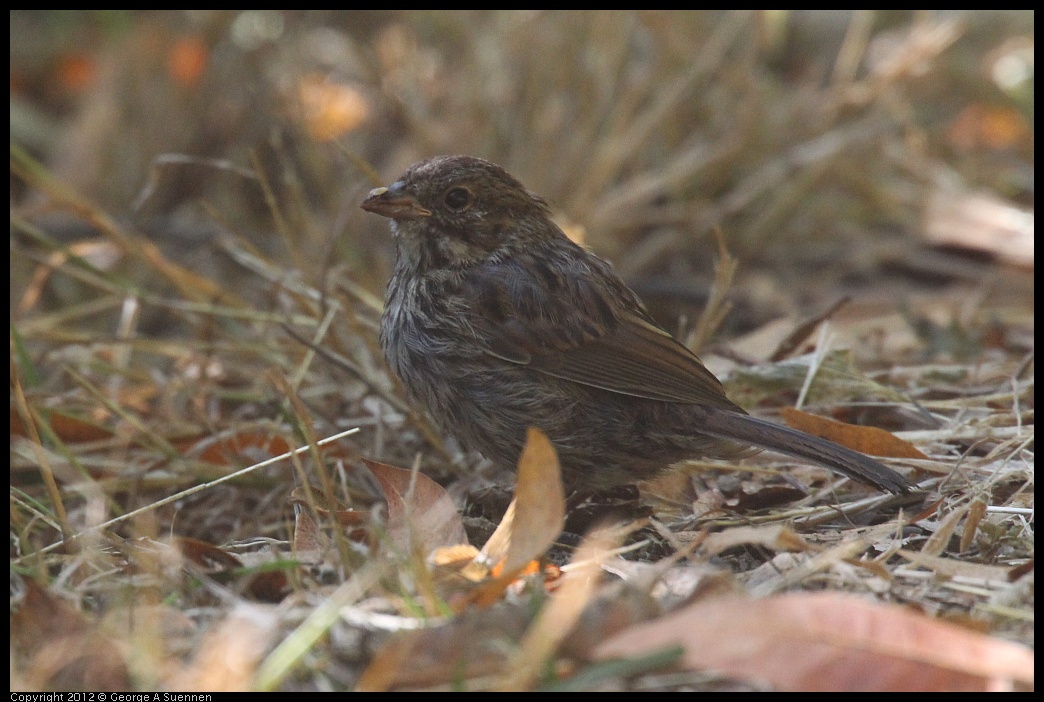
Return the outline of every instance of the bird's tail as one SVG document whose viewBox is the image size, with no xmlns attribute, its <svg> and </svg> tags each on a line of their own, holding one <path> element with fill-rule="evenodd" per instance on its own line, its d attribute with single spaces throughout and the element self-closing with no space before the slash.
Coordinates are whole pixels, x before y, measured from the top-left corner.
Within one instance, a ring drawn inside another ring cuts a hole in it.
<svg viewBox="0 0 1044 702">
<path fill-rule="evenodd" d="M 902 475 L 868 456 L 825 439 L 819 438 L 779 424 L 740 413 L 723 411 L 719 408 L 702 408 L 702 416 L 697 425 L 700 432 L 722 438 L 745 443 L 818 463 L 842 475 L 896 494 L 904 494 L 916 489 L 915 485 Z"/>
</svg>

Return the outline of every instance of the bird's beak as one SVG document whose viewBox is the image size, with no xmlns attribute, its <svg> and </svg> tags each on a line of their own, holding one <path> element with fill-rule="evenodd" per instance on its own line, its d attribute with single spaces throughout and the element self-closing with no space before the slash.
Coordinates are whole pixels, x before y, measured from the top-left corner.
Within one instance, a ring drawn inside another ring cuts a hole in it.
<svg viewBox="0 0 1044 702">
<path fill-rule="evenodd" d="M 387 187 L 381 187 L 371 190 L 367 198 L 361 205 L 361 209 L 395 220 L 403 220 L 416 219 L 431 216 L 431 211 L 421 206 L 417 200 L 405 191 L 405 184 L 400 180 Z"/>
</svg>

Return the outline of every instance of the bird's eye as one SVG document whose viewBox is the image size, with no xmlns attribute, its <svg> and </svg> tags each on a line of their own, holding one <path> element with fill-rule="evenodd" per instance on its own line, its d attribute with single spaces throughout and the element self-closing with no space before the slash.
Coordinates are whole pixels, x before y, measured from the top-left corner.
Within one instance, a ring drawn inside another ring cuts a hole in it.
<svg viewBox="0 0 1044 702">
<path fill-rule="evenodd" d="M 459 211 L 463 210 L 471 204 L 472 198 L 471 194 L 467 189 L 460 187 L 453 187 L 445 195 L 445 202 L 447 206 L 454 210 Z"/>
</svg>

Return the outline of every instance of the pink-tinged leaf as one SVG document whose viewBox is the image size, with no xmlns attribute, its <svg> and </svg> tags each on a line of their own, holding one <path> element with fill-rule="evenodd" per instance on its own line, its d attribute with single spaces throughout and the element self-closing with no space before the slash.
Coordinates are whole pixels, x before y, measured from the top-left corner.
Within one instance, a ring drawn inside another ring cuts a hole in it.
<svg viewBox="0 0 1044 702">
<path fill-rule="evenodd" d="M 759 600 L 741 596 L 727 596 L 701 601 L 660 619 L 628 629 L 596 649 L 595 658 L 608 659 L 644 655 L 661 648 L 680 645 L 684 648 L 683 664 L 692 669 L 707 669 L 780 690 L 809 691 L 981 691 L 1033 687 L 1033 653 L 1020 645 L 972 632 L 896 605 L 879 604 L 851 595 L 825 592 L 788 594 Z"/>
<path fill-rule="evenodd" d="M 393 542 L 407 552 L 414 538 L 425 555 L 438 548 L 466 543 L 467 538 L 456 506 L 447 492 L 439 485 L 424 475 L 371 460 L 363 459 L 385 494 L 388 511 L 387 531 Z"/>
</svg>

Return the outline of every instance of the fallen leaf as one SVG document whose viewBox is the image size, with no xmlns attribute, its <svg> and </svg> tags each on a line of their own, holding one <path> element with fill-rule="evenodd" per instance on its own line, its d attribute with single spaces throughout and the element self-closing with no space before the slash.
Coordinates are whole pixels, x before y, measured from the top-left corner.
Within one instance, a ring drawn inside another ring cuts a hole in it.
<svg viewBox="0 0 1044 702">
<path fill-rule="evenodd" d="M 197 567 L 200 572 L 211 575 L 231 572 L 243 567 L 243 563 L 233 554 L 210 543 L 195 538 L 175 536 L 171 540 L 172 546 L 190 563 Z"/>
<path fill-rule="evenodd" d="M 967 519 L 963 527 L 960 543 L 960 550 L 963 554 L 970 549 L 977 531 L 978 526 L 987 513 L 987 505 L 984 500 L 977 498 L 972 501 L 969 511 Z"/>
<path fill-rule="evenodd" d="M 279 435 L 257 430 L 245 430 L 232 434 L 207 437 L 200 441 L 184 440 L 175 441 L 175 445 L 182 449 L 186 454 L 196 456 L 199 460 L 217 465 L 237 465 L 243 461 L 254 462 L 288 452 L 290 448 L 285 439 Z"/>
<path fill-rule="evenodd" d="M 706 538 L 701 546 L 702 550 L 710 554 L 717 554 L 735 546 L 752 544 L 762 546 L 777 551 L 807 551 L 813 549 L 799 534 L 789 527 L 784 525 L 767 525 L 765 526 L 743 526 L 730 528 L 720 532 L 712 534 Z"/>
<path fill-rule="evenodd" d="M 56 436 L 64 442 L 69 443 L 96 441 L 112 438 L 114 434 L 110 429 L 82 418 L 58 411 L 51 411 L 44 414 Z M 11 435 L 27 437 L 29 435 L 26 427 L 14 406 L 11 406 L 10 425 Z"/>
<path fill-rule="evenodd" d="M 386 528 L 390 539 L 405 553 L 409 553 L 415 538 L 421 552 L 426 555 L 438 548 L 467 543 L 467 538 L 457 507 L 445 489 L 423 474 L 370 460 L 362 459 L 384 492 L 388 510 Z"/>
<path fill-rule="evenodd" d="M 117 640 L 103 631 L 95 618 L 80 612 L 73 606 L 30 578 L 17 577 L 13 573 L 10 624 L 10 664 L 12 680 L 18 679 L 25 690 L 86 689 L 121 691 L 130 689 L 130 679 L 126 661 L 130 651 Z"/>
<path fill-rule="evenodd" d="M 564 490 L 556 451 L 545 434 L 537 428 L 529 428 L 527 435 L 527 441 L 520 456 L 513 508 L 509 507 L 510 521 L 506 514 L 501 526 L 506 525 L 506 548 L 502 545 L 499 527 L 483 549 L 484 556 L 495 562 L 499 562 L 503 548 L 504 570 L 508 572 L 524 567 L 530 561 L 543 555 L 562 531 L 565 515 Z"/>
<path fill-rule="evenodd" d="M 381 691 L 400 688 L 430 688 L 435 686 L 451 684 L 458 689 L 468 687 L 468 681 L 502 673 L 509 656 L 533 617 L 528 607 L 498 602 L 492 607 L 483 609 L 473 608 L 439 626 L 401 633 L 393 637 L 378 651 L 360 676 L 357 691 Z"/>
<path fill-rule="evenodd" d="M 450 568 L 461 567 L 472 560 L 479 554 L 479 550 L 470 544 L 460 544 L 458 545 L 441 548 L 433 551 L 430 560 L 434 566 Z"/>
<path fill-rule="evenodd" d="M 796 593 L 758 599 L 741 596 L 725 596 L 702 601 L 652 622 L 632 627 L 595 649 L 597 660 L 648 655 L 652 651 L 678 645 L 684 646 L 683 665 L 690 669 L 709 670 L 780 690 L 805 691 L 983 691 L 1033 685 L 1034 657 L 1030 650 L 1010 642 L 978 634 L 896 605 L 874 603 L 852 595 L 825 592 L 819 593 Z"/>
<path fill-rule="evenodd" d="M 501 575 L 486 583 L 473 593 L 473 601 L 485 605 L 493 602 L 530 562 L 543 556 L 561 532 L 565 522 L 565 502 L 559 463 L 555 449 L 542 431 L 531 426 L 520 458 L 514 498 L 501 522 L 474 562 L 474 569 L 487 572 L 500 563 Z"/>
<path fill-rule="evenodd" d="M 890 457 L 928 459 L 928 457 L 911 444 L 880 428 L 852 425 L 811 414 L 789 407 L 782 407 L 779 412 L 788 426 L 834 442 L 869 455 Z"/>
<path fill-rule="evenodd" d="M 320 563 L 329 541 L 307 506 L 294 504 L 295 521 L 293 539 L 293 553 L 302 564 L 313 565 Z"/>
<path fill-rule="evenodd" d="M 934 528 L 934 532 L 927 539 L 921 549 L 921 553 L 930 556 L 941 556 L 947 548 L 959 524 L 965 517 L 970 508 L 970 502 L 956 506 L 943 517 Z"/>
<path fill-rule="evenodd" d="M 423 635 L 411 632 L 394 638 L 386 644 L 375 654 L 359 677 L 355 688 L 355 692 L 384 692 L 390 690 L 396 683 L 404 669 L 416 669 L 411 664 L 411 655 L 415 646 Z"/>
</svg>

